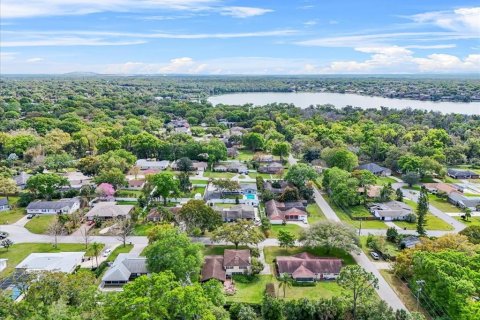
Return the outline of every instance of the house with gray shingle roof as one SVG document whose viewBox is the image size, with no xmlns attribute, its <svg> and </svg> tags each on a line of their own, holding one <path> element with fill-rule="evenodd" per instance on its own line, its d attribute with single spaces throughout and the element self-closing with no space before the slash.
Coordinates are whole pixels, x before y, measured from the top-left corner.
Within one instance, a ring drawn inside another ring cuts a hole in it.
<svg viewBox="0 0 480 320">
<path fill-rule="evenodd" d="M 113 286 L 115 287 L 122 286 L 140 276 L 148 274 L 147 263 L 146 257 L 141 257 L 127 253 L 120 253 L 117 257 L 113 263 L 111 267 L 105 274 L 102 278 L 102 282 L 101 287 L 108 287 Z"/>
<path fill-rule="evenodd" d="M 368 164 L 363 164 L 357 167 L 357 170 L 367 170 L 374 174 L 374 175 L 381 176 L 390 176 L 392 172 L 391 171 L 390 169 L 377 165 L 379 164 L 373 163 L 366 163 Z"/>
<path fill-rule="evenodd" d="M 76 211 L 80 208 L 80 198 L 65 198 L 55 201 L 36 201 L 29 203 L 26 209 L 28 214 L 71 214 Z"/>
<path fill-rule="evenodd" d="M 0 212 L 2 211 L 6 211 L 11 209 L 11 207 L 10 206 L 7 198 L 0 198 Z"/>
</svg>

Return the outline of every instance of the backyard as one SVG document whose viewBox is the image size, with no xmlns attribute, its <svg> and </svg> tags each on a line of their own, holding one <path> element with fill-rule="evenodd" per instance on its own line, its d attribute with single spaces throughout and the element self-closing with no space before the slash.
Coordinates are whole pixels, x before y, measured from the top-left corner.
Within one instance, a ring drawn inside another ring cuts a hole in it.
<svg viewBox="0 0 480 320">
<path fill-rule="evenodd" d="M 8 251 L 5 249 L 0 249 L 0 258 L 4 258 L 8 259 L 8 264 L 7 268 L 0 273 L 0 278 L 4 277 L 10 274 L 19 263 L 26 258 L 29 254 L 34 253 L 42 253 L 65 252 L 74 252 L 85 251 L 85 244 L 58 244 L 57 248 L 54 248 L 52 244 L 48 243 L 22 243 L 20 244 L 15 244 L 8 249 Z M 86 256 L 93 256 L 93 252 L 90 247 L 86 251 Z M 103 249 L 104 245 L 100 243 L 101 249 Z"/>
<path fill-rule="evenodd" d="M 37 234 L 46 234 L 48 231 L 49 226 L 57 219 L 57 215 L 53 214 L 46 214 L 42 215 L 37 215 L 35 216 L 30 220 L 26 223 L 25 228 L 31 232 Z"/>
<path fill-rule="evenodd" d="M 291 248 L 269 247 L 264 248 L 265 259 L 267 263 L 271 264 L 277 256 L 288 256 L 304 252 L 307 252 L 320 257 L 334 257 L 342 259 L 345 262 L 343 263 L 349 265 L 351 264 L 355 264 L 353 257 L 348 253 L 342 250 L 333 249 L 329 252 L 324 248 L 317 248 L 295 247 Z"/>
</svg>

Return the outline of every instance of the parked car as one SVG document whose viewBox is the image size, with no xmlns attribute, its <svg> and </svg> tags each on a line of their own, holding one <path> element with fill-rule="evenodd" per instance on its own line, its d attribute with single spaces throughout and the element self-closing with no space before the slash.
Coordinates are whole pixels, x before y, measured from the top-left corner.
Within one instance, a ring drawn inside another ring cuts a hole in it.
<svg viewBox="0 0 480 320">
<path fill-rule="evenodd" d="M 28 214 L 27 217 L 27 219 L 31 219 L 36 215 L 34 214 Z"/>
<path fill-rule="evenodd" d="M 380 259 L 380 255 L 377 253 L 372 251 L 370 254 L 374 260 L 378 260 Z"/>
<path fill-rule="evenodd" d="M 106 249 L 103 254 L 103 257 L 108 257 L 108 256 L 111 252 L 113 250 L 109 249 Z"/>
<path fill-rule="evenodd" d="M 4 232 L 0 232 L 0 239 L 4 239 L 8 237 L 8 233 Z"/>
</svg>

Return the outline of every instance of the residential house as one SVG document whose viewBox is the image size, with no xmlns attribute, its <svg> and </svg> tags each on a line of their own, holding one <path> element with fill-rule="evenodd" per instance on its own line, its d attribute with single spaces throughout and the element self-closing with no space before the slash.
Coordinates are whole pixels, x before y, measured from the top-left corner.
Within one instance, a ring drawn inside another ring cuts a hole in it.
<svg viewBox="0 0 480 320">
<path fill-rule="evenodd" d="M 288 182 L 284 181 L 277 181 L 273 182 L 269 181 L 265 181 L 264 184 L 264 190 L 266 190 L 278 195 L 283 193 L 287 187 L 291 186 Z"/>
<path fill-rule="evenodd" d="M 132 190 L 140 190 L 144 187 L 145 183 L 145 180 L 137 179 L 131 179 L 133 180 L 128 180 L 127 189 Z"/>
<path fill-rule="evenodd" d="M 86 185 L 90 185 L 93 184 L 92 179 L 91 177 L 85 176 L 82 172 L 76 171 L 72 172 L 68 172 L 63 175 L 68 181 L 69 182 L 69 186 L 63 188 L 68 189 L 79 189 Z"/>
<path fill-rule="evenodd" d="M 56 272 L 73 273 L 76 269 L 82 262 L 84 258 L 85 252 L 59 252 L 57 253 L 32 253 L 16 266 L 16 270 L 20 272 L 39 272 L 43 271 Z"/>
<path fill-rule="evenodd" d="M 170 161 L 166 160 L 159 161 L 148 159 L 138 159 L 136 162 L 136 166 L 137 166 L 142 170 L 163 170 L 167 169 L 170 163 Z"/>
<path fill-rule="evenodd" d="M 102 279 L 101 287 L 120 287 L 140 276 L 148 274 L 147 263 L 146 257 L 142 257 L 135 255 L 127 253 L 120 253 L 115 260 L 110 268 L 106 272 Z"/>
<path fill-rule="evenodd" d="M 24 189 L 26 185 L 27 181 L 31 176 L 31 175 L 25 172 L 20 172 L 19 174 L 13 177 L 14 180 L 16 184 L 20 189 Z"/>
<path fill-rule="evenodd" d="M 55 201 L 36 201 L 32 202 L 27 206 L 26 210 L 28 214 L 72 214 L 80 208 L 80 198 L 65 198 Z"/>
<path fill-rule="evenodd" d="M 147 221 L 152 222 L 157 222 L 161 221 L 161 215 L 157 208 L 152 208 L 149 212 L 146 217 Z M 178 207 L 169 207 L 168 210 L 170 210 L 173 214 L 175 217 L 178 213 L 178 212 L 181 208 L 181 206 L 176 206 Z"/>
<path fill-rule="evenodd" d="M 231 148 L 227 148 L 227 156 L 231 158 L 235 158 L 237 157 L 239 153 L 236 147 L 229 147 Z"/>
<path fill-rule="evenodd" d="M 0 212 L 2 211 L 6 211 L 11 209 L 11 207 L 10 206 L 7 198 L 0 198 Z"/>
<path fill-rule="evenodd" d="M 447 170 L 448 177 L 449 176 L 456 179 L 478 179 L 480 178 L 480 174 L 477 173 L 469 170 L 455 169 L 451 169 L 451 168 Z"/>
<path fill-rule="evenodd" d="M 277 162 L 272 162 L 267 164 L 266 164 L 259 167 L 257 171 L 261 173 L 274 174 L 276 174 L 283 170 L 283 166 L 281 163 Z"/>
<path fill-rule="evenodd" d="M 452 192 L 457 192 L 457 188 L 449 184 L 443 183 L 425 183 L 424 185 L 427 190 L 431 193 L 435 194 L 440 193 L 450 194 Z"/>
<path fill-rule="evenodd" d="M 274 161 L 273 155 L 257 153 L 257 154 L 254 155 L 253 160 L 259 163 L 269 163 Z"/>
<path fill-rule="evenodd" d="M 208 163 L 206 162 L 196 161 L 192 161 L 192 167 L 194 171 L 204 171 L 207 169 L 208 165 Z M 177 165 L 177 161 L 174 161 L 171 166 L 171 167 L 173 170 L 177 170 L 178 169 Z"/>
<path fill-rule="evenodd" d="M 403 248 L 411 248 L 416 246 L 420 241 L 419 237 L 412 235 L 411 235 L 404 237 L 400 242 L 400 247 Z"/>
<path fill-rule="evenodd" d="M 205 261 L 201 273 L 201 281 L 204 282 L 212 279 L 216 279 L 222 282 L 236 274 L 251 274 L 251 257 L 250 250 L 246 249 L 238 250 L 225 249 L 223 255 L 205 256 Z"/>
<path fill-rule="evenodd" d="M 229 131 L 230 132 L 230 136 L 243 136 L 244 132 L 245 134 L 246 129 L 242 127 L 236 126 L 235 127 L 231 127 Z"/>
<path fill-rule="evenodd" d="M 363 164 L 357 167 L 357 170 L 367 170 L 377 176 L 390 176 L 392 172 L 391 171 L 390 169 L 377 165 L 379 164 L 373 163 L 366 163 L 368 164 Z"/>
<path fill-rule="evenodd" d="M 480 197 L 467 197 L 461 194 L 456 192 L 451 192 L 448 196 L 447 200 L 451 203 L 462 209 L 466 209 L 467 208 L 473 211 L 480 211 Z"/>
<path fill-rule="evenodd" d="M 265 203 L 265 208 L 266 214 L 269 219 L 271 224 L 282 224 L 283 222 L 294 221 L 300 221 L 306 223 L 308 222 L 308 214 L 306 210 L 306 203 L 301 201 L 289 202 L 281 202 L 274 200 L 270 200 Z"/>
<path fill-rule="evenodd" d="M 374 203 L 369 206 L 370 212 L 377 218 L 383 221 L 406 220 L 410 214 L 414 213 L 413 212 L 412 208 L 408 205 L 402 202 L 398 201 L 390 201 L 383 203 Z"/>
<path fill-rule="evenodd" d="M 279 275 L 285 273 L 291 276 L 295 281 L 302 282 L 312 282 L 322 280 L 331 280 L 335 279 L 339 276 L 342 266 L 342 260 L 335 258 L 326 258 L 318 257 L 308 253 L 304 252 L 291 256 L 276 256 L 276 266 Z"/>
<path fill-rule="evenodd" d="M 367 190 L 367 197 L 370 198 L 379 198 L 381 192 L 382 186 L 378 186 L 374 185 L 375 186 L 369 186 Z M 359 187 L 357 191 L 361 194 L 364 194 L 365 190 L 363 187 Z"/>
<path fill-rule="evenodd" d="M 133 205 L 120 205 L 113 202 L 100 202 L 95 204 L 85 216 L 87 220 L 92 221 L 96 217 L 102 220 L 105 220 L 117 218 L 130 218 L 130 214 L 134 207 Z"/>
<path fill-rule="evenodd" d="M 255 210 L 253 206 L 251 205 L 244 204 L 241 204 L 228 208 L 215 207 L 214 209 L 220 213 L 221 213 L 223 221 L 226 222 L 233 222 L 239 219 L 254 220 L 255 218 Z"/>
<path fill-rule="evenodd" d="M 214 166 L 213 170 L 217 172 L 232 172 L 242 174 L 248 174 L 248 170 L 247 166 L 240 162 L 235 161 L 233 162 L 227 162 L 218 164 Z"/>
<path fill-rule="evenodd" d="M 3 259 L 0 259 L 0 272 L 1 272 L 6 269 L 8 261 L 9 260 L 5 258 L 1 258 Z"/>
</svg>

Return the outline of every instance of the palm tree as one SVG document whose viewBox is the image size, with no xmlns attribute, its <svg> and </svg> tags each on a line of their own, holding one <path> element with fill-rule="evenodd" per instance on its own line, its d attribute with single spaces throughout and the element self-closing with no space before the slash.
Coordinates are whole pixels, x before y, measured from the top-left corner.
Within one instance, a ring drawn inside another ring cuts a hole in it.
<svg viewBox="0 0 480 320">
<path fill-rule="evenodd" d="M 100 253 L 101 249 L 101 245 L 97 242 L 93 242 L 91 245 L 92 250 L 96 260 L 96 266 L 98 269 L 98 257 Z"/>
<path fill-rule="evenodd" d="M 80 190 L 80 194 L 82 197 L 83 206 L 85 206 L 85 202 L 88 204 L 91 199 L 95 196 L 95 188 L 91 185 L 83 185 Z"/>
<path fill-rule="evenodd" d="M 466 221 L 470 220 L 468 219 L 471 218 L 471 209 L 467 208 L 465 208 L 465 209 L 464 213 L 465 211 L 464 218 L 465 216 L 465 221 Z"/>
<path fill-rule="evenodd" d="M 292 285 L 292 279 L 289 275 L 288 273 L 281 273 L 278 279 L 279 283 L 279 285 L 278 289 L 282 288 L 283 286 L 283 293 L 284 299 L 286 296 L 286 288 L 289 287 L 289 289 Z"/>
</svg>

